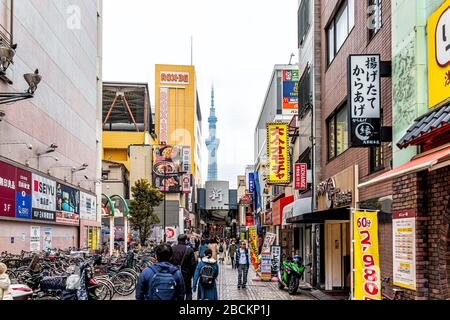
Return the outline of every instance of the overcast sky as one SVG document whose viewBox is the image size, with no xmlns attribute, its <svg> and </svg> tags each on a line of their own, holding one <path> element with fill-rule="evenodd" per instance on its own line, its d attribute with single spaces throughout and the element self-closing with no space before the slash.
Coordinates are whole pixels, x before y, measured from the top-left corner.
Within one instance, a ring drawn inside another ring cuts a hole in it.
<svg viewBox="0 0 450 320">
<path fill-rule="evenodd" d="M 207 119 L 209 115 L 211 83 L 215 85 L 215 102 L 218 121 L 217 134 L 221 142 L 218 152 L 218 162 L 219 180 L 230 180 L 230 187 L 235 188 L 238 175 L 245 173 L 245 166 L 253 163 L 253 139 L 254 131 L 270 79 L 274 64 L 288 64 L 291 52 L 296 54 L 293 63 L 297 62 L 297 0 L 108 0 L 104 2 L 104 20 L 103 77 L 104 81 L 149 82 L 150 96 L 153 109 L 155 105 L 154 95 L 154 64 L 190 64 L 190 39 L 192 34 L 194 41 L 194 62 L 198 84 L 198 91 L 203 118 L 203 140 L 208 137 L 208 126 Z M 207 179 L 207 148 L 202 141 L 202 170 L 203 180 Z"/>
</svg>

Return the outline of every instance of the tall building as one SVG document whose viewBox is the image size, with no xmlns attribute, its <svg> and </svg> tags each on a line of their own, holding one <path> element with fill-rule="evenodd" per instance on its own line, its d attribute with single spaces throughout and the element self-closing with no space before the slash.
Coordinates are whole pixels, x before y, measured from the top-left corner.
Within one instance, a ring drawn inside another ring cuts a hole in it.
<svg viewBox="0 0 450 320">
<path fill-rule="evenodd" d="M 166 226 L 178 227 L 181 232 L 185 227 L 197 225 L 194 214 L 197 201 L 195 197 L 197 188 L 202 184 L 201 167 L 202 118 L 198 97 L 195 66 L 169 65 L 157 64 L 155 68 L 155 129 L 158 145 L 183 146 L 183 175 L 179 177 L 180 187 L 177 192 L 167 193 Z M 162 218 L 163 210 L 159 207 L 155 212 Z M 170 189 L 174 190 L 173 184 Z"/>
<path fill-rule="evenodd" d="M 220 140 L 216 138 L 216 128 L 217 118 L 215 114 L 214 95 L 214 86 L 212 86 L 211 95 L 211 102 L 210 115 L 208 119 L 209 127 L 209 137 L 206 141 L 206 145 L 208 149 L 208 181 L 217 181 L 218 177 L 217 160 L 217 153 L 220 142 Z"/>
<path fill-rule="evenodd" d="M 8 55 L 2 57 L 2 72 L 0 76 L 0 92 L 5 93 L 17 93 L 26 91 L 33 80 L 33 72 L 37 69 L 42 78 L 38 85 L 33 98 L 4 104 L 3 96 L 0 107 L 0 180 L 4 182 L 0 187 L 0 250 L 15 253 L 22 251 L 38 251 L 49 248 L 88 247 L 95 249 L 99 248 L 100 226 L 100 185 L 96 182 L 101 178 L 98 160 L 101 156 L 101 89 L 102 75 L 101 71 L 102 51 L 102 1 L 87 2 L 79 0 L 71 1 L 70 6 L 58 0 L 50 0 L 44 5 L 31 1 L 10 1 L 0 1 L 0 24 L 1 52 Z M 25 80 L 23 74 L 28 74 Z"/>
</svg>

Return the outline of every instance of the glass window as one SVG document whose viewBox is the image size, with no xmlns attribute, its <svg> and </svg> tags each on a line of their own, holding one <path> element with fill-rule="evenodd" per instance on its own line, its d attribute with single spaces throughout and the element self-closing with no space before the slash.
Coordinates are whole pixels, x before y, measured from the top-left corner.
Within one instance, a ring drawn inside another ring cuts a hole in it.
<svg viewBox="0 0 450 320">
<path fill-rule="evenodd" d="M 335 140 L 336 142 L 335 135 L 335 119 L 333 116 L 333 118 L 329 120 L 328 127 L 328 135 L 329 139 L 328 148 L 328 158 L 331 159 L 335 157 L 336 156 L 335 151 Z"/>
<path fill-rule="evenodd" d="M 370 172 L 373 173 L 384 169 L 384 150 L 383 145 L 381 145 L 377 147 L 372 147 L 370 150 Z"/>
<path fill-rule="evenodd" d="M 354 0 L 348 0 L 348 23 L 349 27 L 348 32 L 350 32 L 354 26 L 355 24 L 355 5 Z"/>
<path fill-rule="evenodd" d="M 331 117 L 327 120 L 328 132 L 329 139 L 328 142 L 328 159 L 330 160 L 340 155 L 349 148 L 349 134 L 348 113 L 347 102 L 345 102 L 341 108 Z"/>
<path fill-rule="evenodd" d="M 327 34 L 328 32 L 328 64 L 331 64 L 332 60 L 333 61 L 335 53 L 334 40 L 334 24 L 331 24 L 329 28 Z"/>
<path fill-rule="evenodd" d="M 336 144 L 337 156 L 341 154 L 346 150 L 348 149 L 348 117 L 347 108 L 342 108 L 339 112 L 336 117 Z"/>
<path fill-rule="evenodd" d="M 382 24 L 382 0 L 369 0 L 368 21 L 369 39 L 370 41 L 381 28 Z"/>
<path fill-rule="evenodd" d="M 336 17 L 336 29 L 335 33 L 336 37 L 336 53 L 341 48 L 346 38 L 348 33 L 347 12 L 347 8 L 345 5 L 338 13 Z"/>
</svg>

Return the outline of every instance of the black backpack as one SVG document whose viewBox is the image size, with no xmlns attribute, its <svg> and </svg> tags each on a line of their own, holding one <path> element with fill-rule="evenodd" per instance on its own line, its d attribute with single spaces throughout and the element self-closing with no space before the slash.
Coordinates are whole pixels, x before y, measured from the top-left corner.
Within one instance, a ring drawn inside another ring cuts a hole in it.
<svg viewBox="0 0 450 320">
<path fill-rule="evenodd" d="M 213 275 L 213 272 L 214 270 L 211 264 L 206 264 L 201 268 L 200 273 L 200 282 L 204 287 L 209 288 L 213 286 L 214 284 L 215 279 Z"/>
</svg>

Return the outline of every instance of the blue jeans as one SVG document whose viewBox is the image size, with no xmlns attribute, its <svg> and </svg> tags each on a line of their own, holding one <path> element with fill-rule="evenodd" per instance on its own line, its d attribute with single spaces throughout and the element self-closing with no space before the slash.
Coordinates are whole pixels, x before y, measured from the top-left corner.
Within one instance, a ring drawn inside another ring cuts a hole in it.
<svg viewBox="0 0 450 320">
<path fill-rule="evenodd" d="M 248 272 L 249 266 L 246 264 L 239 264 L 238 269 L 238 286 L 246 285 L 247 283 Z"/>
</svg>

